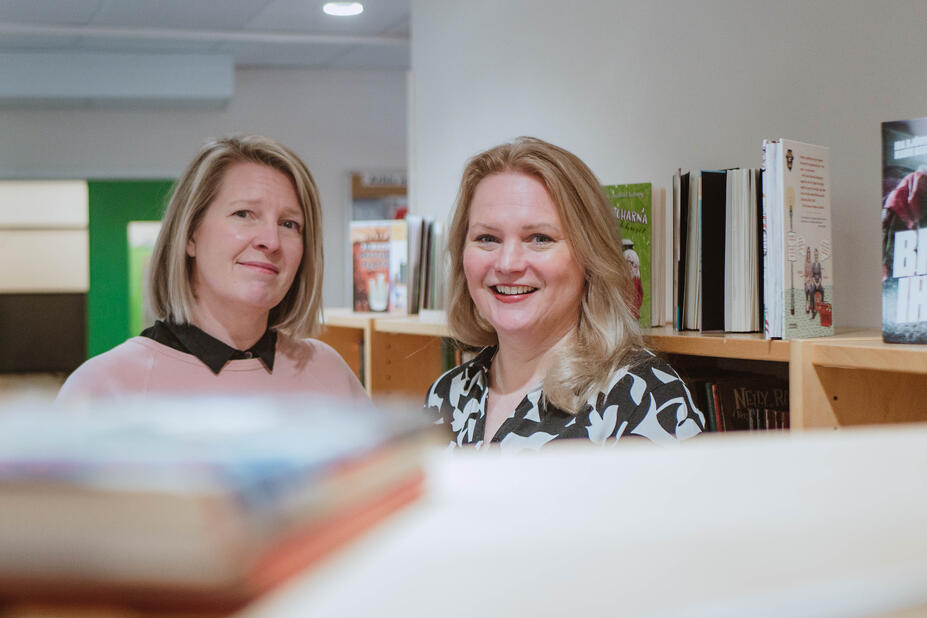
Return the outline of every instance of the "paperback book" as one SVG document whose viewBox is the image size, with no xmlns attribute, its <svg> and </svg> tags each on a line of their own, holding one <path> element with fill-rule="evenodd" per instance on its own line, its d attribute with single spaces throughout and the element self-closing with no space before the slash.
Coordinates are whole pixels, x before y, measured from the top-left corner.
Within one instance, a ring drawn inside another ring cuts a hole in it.
<svg viewBox="0 0 927 618">
<path fill-rule="evenodd" d="M 884 341 L 894 343 L 927 343 L 927 118 L 882 123 L 882 296 L 883 300 L 882 327 Z"/>
<path fill-rule="evenodd" d="M 408 223 L 404 220 L 374 220 L 370 221 L 353 221 L 350 225 L 350 240 L 352 249 L 353 279 L 353 309 L 360 312 L 392 312 L 403 313 L 407 311 L 409 304 L 408 275 L 409 258 L 408 241 Z"/>
<path fill-rule="evenodd" d="M 650 183 L 607 185 L 603 187 L 607 199 L 615 209 L 617 224 L 620 230 L 623 246 L 624 254 L 631 267 L 633 280 L 632 311 L 642 328 L 649 328 L 652 323 L 652 311 L 651 307 L 653 274 L 652 267 L 652 209 L 653 191 Z"/>
<path fill-rule="evenodd" d="M 763 216 L 766 235 L 764 263 L 764 330 L 767 338 L 793 339 L 833 335 L 833 264 L 831 242 L 832 227 L 829 153 L 827 148 L 786 139 L 764 140 L 763 203 Z"/>
</svg>

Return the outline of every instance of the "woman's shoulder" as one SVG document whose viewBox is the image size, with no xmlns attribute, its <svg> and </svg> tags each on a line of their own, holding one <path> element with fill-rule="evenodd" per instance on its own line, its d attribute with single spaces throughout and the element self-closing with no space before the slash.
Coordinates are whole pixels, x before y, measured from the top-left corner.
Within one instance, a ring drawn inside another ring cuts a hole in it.
<svg viewBox="0 0 927 618">
<path fill-rule="evenodd" d="M 58 394 L 58 401 L 74 396 L 99 395 L 116 391 L 123 387 L 143 379 L 144 374 L 151 368 L 153 357 L 158 354 L 158 347 L 164 347 L 152 340 L 142 337 L 133 337 L 111 349 L 85 361 L 68 377 Z"/>
<path fill-rule="evenodd" d="M 613 386 L 624 377 L 630 374 L 645 380 L 648 384 L 652 383 L 656 385 L 680 381 L 680 377 L 667 360 L 645 348 L 638 348 L 629 353 L 620 367 L 613 372 L 609 381 L 609 386 Z"/>
<path fill-rule="evenodd" d="M 487 347 L 479 350 L 473 357 L 450 369 L 441 374 L 434 382 L 432 386 L 443 383 L 448 383 L 458 378 L 469 379 L 487 370 L 496 349 L 495 347 Z"/>
<path fill-rule="evenodd" d="M 312 338 L 297 338 L 279 332 L 277 342 L 277 354 L 275 360 L 274 374 L 291 376 L 303 385 L 308 380 L 315 388 L 322 384 L 335 395 L 347 395 L 366 399 L 366 392 L 352 369 L 340 354 L 330 345 L 320 340 Z M 278 368 L 277 364 L 284 365 Z"/>
<path fill-rule="evenodd" d="M 299 338 L 282 333 L 278 333 L 277 342 L 277 351 L 278 355 L 300 364 L 311 363 L 321 363 L 325 364 L 333 362 L 340 364 L 345 363 L 340 354 L 330 345 L 318 339 L 312 338 Z"/>
<path fill-rule="evenodd" d="M 480 381 L 480 377 L 485 375 L 496 349 L 495 347 L 487 347 L 478 351 L 474 357 L 444 372 L 433 382 L 426 397 L 426 406 L 440 405 L 440 400 L 447 400 L 452 390 L 469 390 L 470 386 Z"/>
</svg>

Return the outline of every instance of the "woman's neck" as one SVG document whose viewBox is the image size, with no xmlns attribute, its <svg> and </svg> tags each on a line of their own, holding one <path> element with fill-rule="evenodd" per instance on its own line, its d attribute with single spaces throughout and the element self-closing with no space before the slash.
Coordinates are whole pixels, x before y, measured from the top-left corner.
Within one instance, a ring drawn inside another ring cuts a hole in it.
<svg viewBox="0 0 927 618">
<path fill-rule="evenodd" d="M 211 336 L 238 350 L 246 350 L 252 347 L 263 335 L 267 328 L 268 313 L 258 314 L 243 314 L 239 311 L 217 311 L 213 308 L 198 305 L 194 311 L 193 324 Z"/>
<path fill-rule="evenodd" d="M 563 335 L 553 342 L 546 342 L 541 346 L 534 344 L 523 345 L 518 342 L 500 338 L 499 346 L 490 367 L 490 387 L 498 394 L 526 393 L 541 382 L 556 358 L 558 348 L 567 344 L 573 337 L 572 331 Z"/>
</svg>

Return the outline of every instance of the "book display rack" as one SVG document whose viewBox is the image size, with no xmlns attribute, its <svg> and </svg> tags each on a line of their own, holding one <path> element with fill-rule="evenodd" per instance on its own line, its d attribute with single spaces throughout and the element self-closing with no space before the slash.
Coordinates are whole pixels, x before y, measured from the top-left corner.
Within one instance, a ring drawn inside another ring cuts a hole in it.
<svg viewBox="0 0 927 618">
<path fill-rule="evenodd" d="M 789 374 L 791 427 L 796 430 L 870 424 L 927 421 L 927 379 L 927 346 L 884 344 L 878 331 L 848 331 L 829 337 L 788 340 L 766 340 L 762 333 L 703 333 L 692 331 L 676 332 L 669 326 L 645 330 L 645 341 L 654 350 L 661 353 L 707 358 L 782 363 Z M 352 313 L 343 309 L 326 309 L 326 327 L 320 338 L 334 347 L 353 368 L 373 397 L 405 396 L 411 398 L 423 398 L 428 388 L 443 370 L 442 339 L 450 336 L 443 321 L 421 319 L 417 316 L 388 316 Z"/>
</svg>

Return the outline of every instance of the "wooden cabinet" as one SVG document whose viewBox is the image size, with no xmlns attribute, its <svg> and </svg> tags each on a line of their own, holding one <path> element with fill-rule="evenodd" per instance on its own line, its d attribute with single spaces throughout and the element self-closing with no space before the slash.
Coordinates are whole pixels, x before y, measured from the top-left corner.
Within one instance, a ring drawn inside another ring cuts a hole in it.
<svg viewBox="0 0 927 618">
<path fill-rule="evenodd" d="M 792 361 L 790 366 L 791 412 L 793 421 L 805 427 L 832 427 L 871 424 L 927 421 L 927 345 L 885 344 L 877 330 L 828 338 L 797 341 L 792 343 Z"/>
<path fill-rule="evenodd" d="M 835 427 L 866 424 L 927 421 L 927 346 L 884 344 L 878 331 L 848 331 L 832 337 L 790 341 L 766 340 L 762 334 L 675 332 L 670 326 L 645 330 L 645 343 L 661 353 L 737 361 L 781 363 L 789 377 L 791 428 L 796 429 Z M 398 395 L 423 400 L 427 388 L 444 370 L 442 340 L 450 336 L 444 321 L 422 319 L 417 316 L 386 316 L 382 314 L 355 314 L 345 309 L 327 309 L 326 329 L 320 338 L 340 352 L 362 380 L 373 398 Z"/>
<path fill-rule="evenodd" d="M 443 339 L 450 336 L 444 321 L 428 321 L 415 316 L 392 316 L 380 313 L 354 313 L 347 309 L 325 309 L 325 324 L 319 338 L 333 347 L 341 354 L 372 396 L 403 396 L 424 401 L 424 396 L 429 386 L 442 372 Z"/>
</svg>

